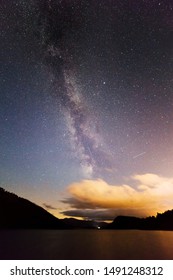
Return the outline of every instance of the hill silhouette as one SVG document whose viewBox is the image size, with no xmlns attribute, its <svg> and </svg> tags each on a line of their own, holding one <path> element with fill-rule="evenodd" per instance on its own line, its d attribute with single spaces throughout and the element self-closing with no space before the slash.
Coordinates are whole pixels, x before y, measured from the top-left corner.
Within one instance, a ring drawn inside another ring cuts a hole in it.
<svg viewBox="0 0 173 280">
<path fill-rule="evenodd" d="M 108 228 L 111 229 L 132 229 L 151 230 L 173 230 L 173 210 L 169 210 L 161 214 L 159 212 L 156 216 L 156 217 L 153 216 L 145 218 L 140 218 L 129 216 L 117 216 L 112 223 L 108 225 Z"/>
<path fill-rule="evenodd" d="M 46 229 L 53 228 L 66 228 L 66 225 L 59 219 L 58 219 L 45 210 L 41 207 L 23 198 L 21 198 L 14 194 L 6 191 L 2 188 L 0 188 L 0 228 L 21 228 L 25 229 L 32 228 L 38 229 L 48 228 Z"/>
</svg>

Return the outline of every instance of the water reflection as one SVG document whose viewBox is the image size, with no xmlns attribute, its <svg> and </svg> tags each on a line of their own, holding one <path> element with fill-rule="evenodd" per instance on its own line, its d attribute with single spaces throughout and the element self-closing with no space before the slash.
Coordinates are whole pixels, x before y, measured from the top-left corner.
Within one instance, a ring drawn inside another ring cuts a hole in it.
<svg viewBox="0 0 173 280">
<path fill-rule="evenodd" d="M 70 230 L 9 230 L 0 230 L 0 258 L 3 259 L 77 259 L 125 259 L 129 260 L 132 259 L 173 259 L 173 231 L 148 231 L 128 230 L 126 231 L 118 230 Z"/>
</svg>

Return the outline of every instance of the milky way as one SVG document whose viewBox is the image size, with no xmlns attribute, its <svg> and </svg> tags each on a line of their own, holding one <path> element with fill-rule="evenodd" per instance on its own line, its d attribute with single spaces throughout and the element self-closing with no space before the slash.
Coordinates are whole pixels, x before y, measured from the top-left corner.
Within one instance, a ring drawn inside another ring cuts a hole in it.
<svg viewBox="0 0 173 280">
<path fill-rule="evenodd" d="M 103 149 L 103 140 L 98 131 L 99 122 L 95 116 L 91 111 L 83 95 L 79 88 L 80 88 L 76 81 L 75 68 L 73 57 L 65 44 L 64 40 L 61 36 L 61 33 L 58 29 L 58 18 L 59 16 L 57 8 L 57 13 L 54 13 L 53 6 L 49 0 L 45 3 L 46 7 L 41 15 L 41 23 L 42 29 L 41 38 L 45 53 L 44 58 L 44 62 L 49 68 L 50 73 L 53 74 L 54 85 L 53 88 L 53 95 L 56 100 L 60 102 L 61 107 L 61 111 L 65 116 L 72 150 L 74 151 L 74 154 L 79 161 L 84 177 L 91 177 L 97 174 L 98 175 L 102 169 L 110 168 L 111 164 L 108 152 Z M 51 29 L 51 35 L 49 34 Z"/>
</svg>

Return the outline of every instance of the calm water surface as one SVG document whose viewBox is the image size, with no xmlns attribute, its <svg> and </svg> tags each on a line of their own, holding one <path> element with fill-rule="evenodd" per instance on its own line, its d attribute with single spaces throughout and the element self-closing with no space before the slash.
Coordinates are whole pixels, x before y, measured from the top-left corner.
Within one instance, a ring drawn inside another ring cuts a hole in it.
<svg viewBox="0 0 173 280">
<path fill-rule="evenodd" d="M 173 259 L 173 231 L 149 231 L 127 230 L 124 231 L 120 230 L 0 230 L 0 259 L 70 259 L 68 260 L 77 259 L 125 259 L 129 260 L 132 259 Z"/>
</svg>

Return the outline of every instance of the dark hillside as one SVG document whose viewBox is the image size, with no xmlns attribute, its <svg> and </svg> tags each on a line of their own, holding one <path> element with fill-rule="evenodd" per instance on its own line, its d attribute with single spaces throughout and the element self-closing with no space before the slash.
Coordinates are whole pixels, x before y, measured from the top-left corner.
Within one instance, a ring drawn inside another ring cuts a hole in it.
<svg viewBox="0 0 173 280">
<path fill-rule="evenodd" d="M 161 214 L 159 212 L 156 217 L 152 216 L 153 217 L 141 218 L 134 217 L 128 216 L 120 216 L 116 217 L 112 223 L 108 225 L 108 228 L 113 229 L 130 229 L 157 230 L 173 230 L 173 210 L 169 210 Z"/>
<path fill-rule="evenodd" d="M 25 229 L 32 228 L 37 229 L 37 228 L 41 229 L 46 228 L 46 229 L 51 228 L 64 228 L 65 226 L 63 222 L 55 217 L 39 206 L 23 198 L 21 198 L 14 194 L 6 191 L 2 188 L 0 188 L 0 228 L 21 228 Z"/>
</svg>

